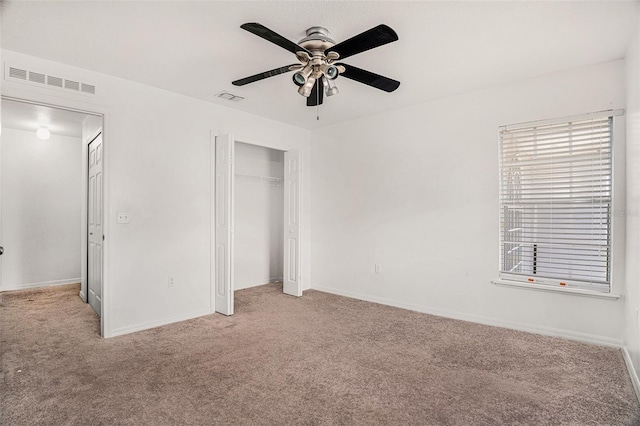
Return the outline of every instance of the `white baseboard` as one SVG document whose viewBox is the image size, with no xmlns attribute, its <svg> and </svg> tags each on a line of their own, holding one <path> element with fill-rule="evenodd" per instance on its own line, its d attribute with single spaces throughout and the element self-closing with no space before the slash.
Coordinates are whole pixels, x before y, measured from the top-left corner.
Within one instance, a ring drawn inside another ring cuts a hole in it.
<svg viewBox="0 0 640 426">
<path fill-rule="evenodd" d="M 623 346 L 621 349 L 623 357 L 629 373 L 634 389 L 636 396 L 640 403 L 640 381 L 635 369 L 630 355 L 626 347 Z"/>
<path fill-rule="evenodd" d="M 71 278 L 67 279 L 50 281 L 34 283 L 24 284 L 18 284 L 3 286 L 0 291 L 10 291 L 31 289 L 45 287 L 64 285 L 72 284 L 76 284 L 81 282 L 81 277 L 77 278 Z"/>
<path fill-rule="evenodd" d="M 206 310 L 196 312 L 163 319 L 119 328 L 106 332 L 104 337 L 114 337 L 145 330 L 155 328 L 161 326 L 188 320 L 207 315 L 213 314 L 214 312 Z"/>
<path fill-rule="evenodd" d="M 87 303 L 87 298 L 84 292 L 82 290 L 79 292 L 79 296 L 83 302 Z"/>
<path fill-rule="evenodd" d="M 409 304 L 368 295 L 329 287 L 313 285 L 311 289 L 343 296 L 371 302 L 438 316 L 505 328 L 555 337 L 560 337 L 576 341 L 618 348 L 623 348 L 623 340 L 603 336 L 549 327 L 544 327 L 522 323 L 510 322 L 488 317 L 473 315 L 452 311 Z"/>
</svg>

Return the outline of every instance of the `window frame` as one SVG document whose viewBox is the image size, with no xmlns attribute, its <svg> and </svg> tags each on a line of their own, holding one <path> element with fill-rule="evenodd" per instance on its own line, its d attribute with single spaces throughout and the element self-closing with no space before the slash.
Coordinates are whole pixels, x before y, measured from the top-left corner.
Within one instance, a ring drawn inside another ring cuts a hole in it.
<svg viewBox="0 0 640 426">
<path fill-rule="evenodd" d="M 617 219 L 619 215 L 616 209 L 616 201 L 620 195 L 616 193 L 616 162 L 615 147 L 621 143 L 616 141 L 625 135 L 620 128 L 618 117 L 624 115 L 624 110 L 617 109 L 615 110 L 607 110 L 584 114 L 499 126 L 498 131 L 498 223 L 498 279 L 492 281 L 495 285 L 504 286 L 510 286 L 563 293 L 617 299 L 621 296 L 614 293 L 614 277 L 617 263 L 616 248 Z M 503 214 L 502 210 L 504 206 L 503 179 L 504 166 L 503 161 L 503 142 L 501 132 L 512 130 L 575 122 L 603 118 L 611 118 L 610 143 L 611 157 L 609 221 L 608 237 L 609 241 L 608 270 L 608 288 L 584 288 L 586 281 L 544 277 L 537 277 L 533 280 L 525 274 L 517 277 L 504 271 L 503 258 Z"/>
</svg>

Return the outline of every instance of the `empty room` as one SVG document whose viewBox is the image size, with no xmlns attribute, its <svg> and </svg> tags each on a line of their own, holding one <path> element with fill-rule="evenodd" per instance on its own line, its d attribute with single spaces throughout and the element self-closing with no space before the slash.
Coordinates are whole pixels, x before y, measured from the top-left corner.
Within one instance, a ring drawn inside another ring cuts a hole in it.
<svg viewBox="0 0 640 426">
<path fill-rule="evenodd" d="M 1 125 L 0 142 L 0 425 L 279 425 L 283 424 L 540 425 L 640 425 L 640 1 L 22 1 L 0 0 Z"/>
</svg>

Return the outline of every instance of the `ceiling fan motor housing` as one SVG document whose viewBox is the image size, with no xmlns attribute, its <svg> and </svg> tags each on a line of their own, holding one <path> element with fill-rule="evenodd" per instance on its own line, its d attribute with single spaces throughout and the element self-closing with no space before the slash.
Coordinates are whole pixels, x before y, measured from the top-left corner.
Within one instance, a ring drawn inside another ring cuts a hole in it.
<svg viewBox="0 0 640 426">
<path fill-rule="evenodd" d="M 335 41 L 329 37 L 329 32 L 325 27 L 315 26 L 306 30 L 306 37 L 299 41 L 298 45 L 302 46 L 313 53 L 314 57 L 318 54 L 324 56 L 324 51 L 329 48 L 335 46 Z"/>
<path fill-rule="evenodd" d="M 308 96 L 311 90 L 306 87 L 310 81 L 314 82 L 325 77 L 331 80 L 337 78 L 340 70 L 331 64 L 335 58 L 327 58 L 325 51 L 335 45 L 335 41 L 329 37 L 329 32 L 326 28 L 319 26 L 314 26 L 306 30 L 306 37 L 299 41 L 298 45 L 308 50 L 314 56 L 310 57 L 306 53 L 297 55 L 298 59 L 306 66 L 302 69 L 293 75 L 293 80 L 296 85 L 300 86 L 299 93 L 304 96 Z M 311 67 L 311 72 L 309 72 L 309 67 Z"/>
</svg>

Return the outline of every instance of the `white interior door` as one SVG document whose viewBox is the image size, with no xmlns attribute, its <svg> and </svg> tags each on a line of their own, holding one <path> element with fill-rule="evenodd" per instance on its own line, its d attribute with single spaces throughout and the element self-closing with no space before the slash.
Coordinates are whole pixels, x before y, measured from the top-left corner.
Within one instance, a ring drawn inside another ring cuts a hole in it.
<svg viewBox="0 0 640 426">
<path fill-rule="evenodd" d="M 284 182 L 285 186 L 284 195 L 284 248 L 283 289 L 284 293 L 296 296 L 302 296 L 302 288 L 300 279 L 301 275 L 300 270 L 300 254 L 301 228 L 300 224 L 301 210 L 301 170 L 300 151 L 295 149 L 284 152 Z"/>
<path fill-rule="evenodd" d="M 88 153 L 88 175 L 88 242 L 87 276 L 88 284 L 88 301 L 97 314 L 101 316 L 103 256 L 102 254 L 103 242 L 103 219 L 102 215 L 103 175 L 103 161 L 102 134 L 100 134 L 89 144 Z"/>
<path fill-rule="evenodd" d="M 217 135 L 215 142 L 215 272 L 215 311 L 227 315 L 232 315 L 234 311 L 233 288 L 233 281 L 234 277 L 233 270 L 233 189 L 234 172 L 233 168 L 234 148 L 234 141 L 232 135 Z"/>
</svg>

